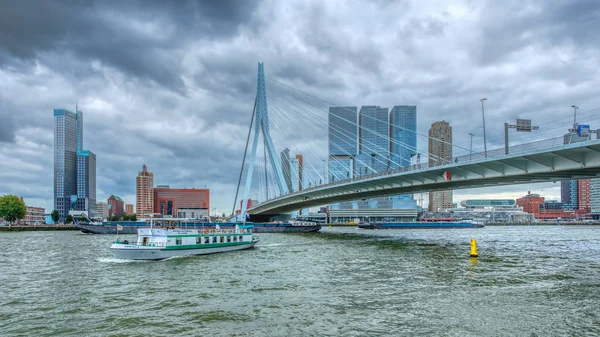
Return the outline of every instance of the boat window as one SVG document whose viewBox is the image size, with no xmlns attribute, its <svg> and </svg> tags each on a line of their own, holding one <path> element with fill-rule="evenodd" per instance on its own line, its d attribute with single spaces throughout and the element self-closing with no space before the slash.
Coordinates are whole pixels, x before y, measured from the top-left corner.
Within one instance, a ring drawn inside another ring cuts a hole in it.
<svg viewBox="0 0 600 337">
<path fill-rule="evenodd" d="M 220 241 L 221 243 L 225 242 L 225 237 L 221 236 Z"/>
<path fill-rule="evenodd" d="M 227 242 L 231 242 L 231 236 L 227 236 Z"/>
<path fill-rule="evenodd" d="M 201 244 L 202 242 L 202 238 L 200 237 L 196 237 L 196 244 Z"/>
<path fill-rule="evenodd" d="M 210 237 L 205 237 L 204 240 L 205 245 L 206 244 L 210 243 Z"/>
<path fill-rule="evenodd" d="M 218 237 L 214 236 L 213 239 L 213 243 L 217 243 L 218 241 Z"/>
<path fill-rule="evenodd" d="M 147 245 L 148 241 L 148 237 L 143 237 L 143 240 L 142 245 L 145 246 Z"/>
<path fill-rule="evenodd" d="M 234 242 L 237 242 L 237 236 L 234 236 L 233 239 Z"/>
<path fill-rule="evenodd" d="M 177 239 L 176 237 L 176 245 L 181 245 L 182 243 L 182 238 L 178 237 Z"/>
<path fill-rule="evenodd" d="M 241 236 L 239 236 L 239 241 L 243 241 L 243 237 Z"/>
</svg>

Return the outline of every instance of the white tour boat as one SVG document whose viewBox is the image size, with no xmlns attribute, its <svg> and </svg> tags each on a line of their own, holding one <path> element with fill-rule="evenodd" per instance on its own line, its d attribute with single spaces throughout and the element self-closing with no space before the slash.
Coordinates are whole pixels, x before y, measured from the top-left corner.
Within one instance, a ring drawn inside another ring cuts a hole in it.
<svg viewBox="0 0 600 337">
<path fill-rule="evenodd" d="M 260 240 L 252 235 L 252 226 L 236 226 L 232 229 L 196 229 L 152 227 L 145 228 L 139 228 L 137 242 L 130 242 L 118 239 L 109 247 L 116 258 L 134 260 L 158 260 L 178 256 L 200 255 L 232 251 L 251 248 Z"/>
</svg>

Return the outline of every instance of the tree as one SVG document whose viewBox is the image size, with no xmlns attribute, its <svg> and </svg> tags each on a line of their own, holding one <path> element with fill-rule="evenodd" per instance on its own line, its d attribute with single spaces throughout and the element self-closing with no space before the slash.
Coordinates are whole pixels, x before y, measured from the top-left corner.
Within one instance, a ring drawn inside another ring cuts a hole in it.
<svg viewBox="0 0 600 337">
<path fill-rule="evenodd" d="M 71 214 L 67 215 L 65 223 L 68 224 L 72 223 L 73 222 L 73 218 Z"/>
<path fill-rule="evenodd" d="M 51 212 L 51 217 L 54 223 L 58 223 L 60 216 L 59 212 L 56 209 Z"/>
<path fill-rule="evenodd" d="M 7 222 L 14 222 L 25 217 L 27 212 L 27 209 L 24 202 L 19 197 L 12 195 L 7 195 L 0 197 L 0 218 L 4 218 Z"/>
</svg>

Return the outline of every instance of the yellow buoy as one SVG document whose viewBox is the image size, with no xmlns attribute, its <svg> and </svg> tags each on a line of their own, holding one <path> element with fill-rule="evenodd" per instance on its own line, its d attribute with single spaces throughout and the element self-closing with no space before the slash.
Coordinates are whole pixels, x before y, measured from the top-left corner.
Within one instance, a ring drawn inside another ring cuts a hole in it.
<svg viewBox="0 0 600 337">
<path fill-rule="evenodd" d="M 470 257 L 478 257 L 477 248 L 477 244 L 475 239 L 473 238 L 470 243 Z"/>
</svg>

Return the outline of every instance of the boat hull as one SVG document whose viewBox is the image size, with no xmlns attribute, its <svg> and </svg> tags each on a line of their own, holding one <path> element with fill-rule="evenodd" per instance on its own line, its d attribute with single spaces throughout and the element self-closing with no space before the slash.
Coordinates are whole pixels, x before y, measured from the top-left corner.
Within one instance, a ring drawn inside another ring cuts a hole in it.
<svg viewBox="0 0 600 337">
<path fill-rule="evenodd" d="M 364 229 L 412 229 L 435 228 L 481 228 L 485 226 L 482 224 L 476 224 L 465 222 L 433 222 L 429 223 L 407 222 L 402 223 L 376 223 L 360 225 L 357 227 Z"/>
<path fill-rule="evenodd" d="M 116 243 L 112 245 L 110 249 L 115 258 L 129 260 L 160 260 L 172 257 L 183 256 L 203 255 L 248 249 L 254 247 L 258 240 L 244 244 L 230 246 L 207 248 L 181 249 L 167 249 L 163 247 L 142 247 L 135 245 L 124 244 Z"/>
<path fill-rule="evenodd" d="M 321 225 L 303 226 L 296 226 L 289 224 L 253 224 L 253 233 L 302 233 L 317 232 L 322 228 Z M 82 233 L 97 234 L 117 234 L 117 229 L 116 224 L 75 224 L 74 226 L 80 229 Z M 119 231 L 119 234 L 137 234 L 137 229 L 145 227 L 145 223 L 139 223 L 139 225 L 128 225 L 122 223 L 123 229 Z M 219 224 L 221 229 L 233 229 L 236 224 Z M 201 228 L 214 228 L 216 224 L 210 223 Z M 196 225 L 199 229 L 201 226 Z"/>
</svg>

